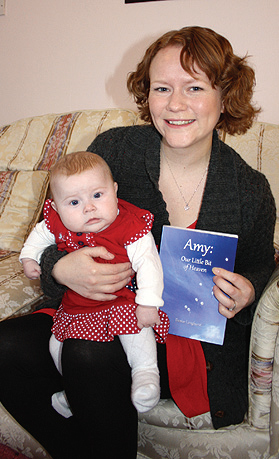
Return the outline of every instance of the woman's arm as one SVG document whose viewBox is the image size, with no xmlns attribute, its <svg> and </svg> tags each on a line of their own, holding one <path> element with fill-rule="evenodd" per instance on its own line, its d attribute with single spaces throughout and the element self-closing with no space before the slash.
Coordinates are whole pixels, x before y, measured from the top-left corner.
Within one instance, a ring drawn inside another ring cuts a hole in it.
<svg viewBox="0 0 279 459">
<path fill-rule="evenodd" d="M 247 212 L 243 211 L 244 219 L 246 218 L 250 226 L 250 230 L 247 234 L 239 249 L 237 259 L 235 273 L 231 273 L 225 270 L 220 269 L 214 270 L 214 293 L 219 302 L 219 312 L 229 318 L 236 316 L 236 320 L 243 324 L 250 323 L 253 317 L 256 306 L 264 288 L 275 267 L 273 239 L 276 216 L 276 209 L 274 199 L 267 181 L 263 176 L 259 183 L 258 192 L 261 197 L 259 205 L 255 209 L 252 202 L 249 211 L 253 214 L 253 218 L 249 218 Z"/>
<path fill-rule="evenodd" d="M 130 263 L 111 264 L 94 262 L 94 258 L 99 257 L 109 261 L 115 257 L 103 247 L 87 247 L 71 253 L 59 252 L 55 246 L 51 246 L 45 250 L 41 260 L 41 265 L 42 273 L 41 282 L 42 288 L 46 295 L 56 298 L 63 295 L 67 287 L 70 288 L 84 297 L 102 301 L 114 299 L 115 297 L 114 293 L 125 286 L 130 280 L 133 273 Z"/>
</svg>

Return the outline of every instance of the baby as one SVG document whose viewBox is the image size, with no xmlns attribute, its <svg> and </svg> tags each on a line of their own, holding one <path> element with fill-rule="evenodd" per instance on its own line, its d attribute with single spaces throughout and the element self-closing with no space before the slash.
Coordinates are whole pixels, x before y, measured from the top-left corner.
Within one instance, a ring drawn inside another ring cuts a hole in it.
<svg viewBox="0 0 279 459">
<path fill-rule="evenodd" d="M 50 343 L 50 352 L 58 369 L 62 374 L 61 357 L 63 341 L 69 338 L 97 341 L 112 341 L 118 335 L 132 370 L 132 383 L 131 396 L 133 404 L 139 412 L 148 411 L 157 404 L 160 397 L 159 374 L 157 363 L 157 355 L 153 327 L 156 332 L 157 341 L 164 342 L 168 333 L 169 323 L 166 314 L 157 309 L 162 306 L 163 276 L 160 260 L 151 231 L 154 216 L 149 212 L 117 198 L 117 184 L 113 179 L 109 166 L 100 156 L 87 152 L 76 152 L 61 158 L 52 169 L 50 175 L 50 188 L 53 199 L 46 201 L 44 208 L 44 220 L 36 225 L 23 246 L 20 257 L 26 276 L 31 279 L 38 278 L 41 272 L 39 264 L 41 256 L 47 246 L 56 243 L 59 250 L 70 252 L 86 246 L 103 246 L 115 256 L 110 263 L 130 261 L 136 274 L 137 289 L 135 294 L 133 288 L 128 286 L 115 293 L 117 299 L 106 302 L 87 299 L 69 289 L 64 294 L 61 305 L 55 314 Z M 68 417 L 72 415 L 64 391 L 52 395 L 52 406 L 63 416 Z M 101 259 L 94 259 L 99 262 L 109 262 Z"/>
</svg>

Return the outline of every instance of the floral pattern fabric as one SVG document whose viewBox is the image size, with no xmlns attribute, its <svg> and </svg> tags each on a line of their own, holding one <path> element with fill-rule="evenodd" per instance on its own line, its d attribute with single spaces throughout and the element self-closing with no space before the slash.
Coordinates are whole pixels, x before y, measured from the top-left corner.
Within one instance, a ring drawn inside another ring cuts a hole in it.
<svg viewBox="0 0 279 459">
<path fill-rule="evenodd" d="M 233 459 L 256 459 L 279 458 L 279 343 L 278 339 L 279 325 L 279 267 L 278 265 L 258 304 L 253 323 L 252 329 L 249 368 L 249 407 L 246 419 L 239 425 L 231 426 L 217 430 L 213 430 L 209 413 L 189 419 L 185 417 L 171 400 L 161 400 L 157 406 L 150 411 L 139 416 L 138 458 L 165 459 L 207 458 L 212 459 L 220 458 Z"/>
</svg>

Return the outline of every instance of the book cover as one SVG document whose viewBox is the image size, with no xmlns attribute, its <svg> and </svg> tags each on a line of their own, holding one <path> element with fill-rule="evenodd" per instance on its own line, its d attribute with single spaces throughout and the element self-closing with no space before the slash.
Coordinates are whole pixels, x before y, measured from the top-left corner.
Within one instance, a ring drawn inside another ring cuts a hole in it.
<svg viewBox="0 0 279 459">
<path fill-rule="evenodd" d="M 218 312 L 218 302 L 213 293 L 213 267 L 221 267 L 233 272 L 238 239 L 238 235 L 210 232 L 193 229 L 187 229 L 168 226 L 163 227 L 160 251 L 160 256 L 163 267 L 164 277 L 164 290 L 163 294 L 164 306 L 164 311 L 169 315 L 170 327 L 169 333 L 180 336 L 216 344 L 223 344 L 226 324 L 226 318 Z"/>
</svg>

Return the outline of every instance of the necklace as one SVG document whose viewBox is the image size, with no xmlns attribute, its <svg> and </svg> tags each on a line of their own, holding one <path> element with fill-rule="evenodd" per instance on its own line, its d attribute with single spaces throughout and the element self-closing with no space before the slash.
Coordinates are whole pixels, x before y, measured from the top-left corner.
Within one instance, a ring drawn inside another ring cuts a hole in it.
<svg viewBox="0 0 279 459">
<path fill-rule="evenodd" d="M 162 150 L 163 156 L 166 161 L 166 163 L 173 178 L 175 184 L 184 202 L 184 210 L 187 211 L 190 209 L 190 204 L 193 198 L 200 186 L 208 170 L 208 164 L 198 184 L 193 193 L 188 201 L 185 198 L 179 186 L 171 168 L 168 160 L 165 154 L 164 149 L 162 144 Z"/>
</svg>

